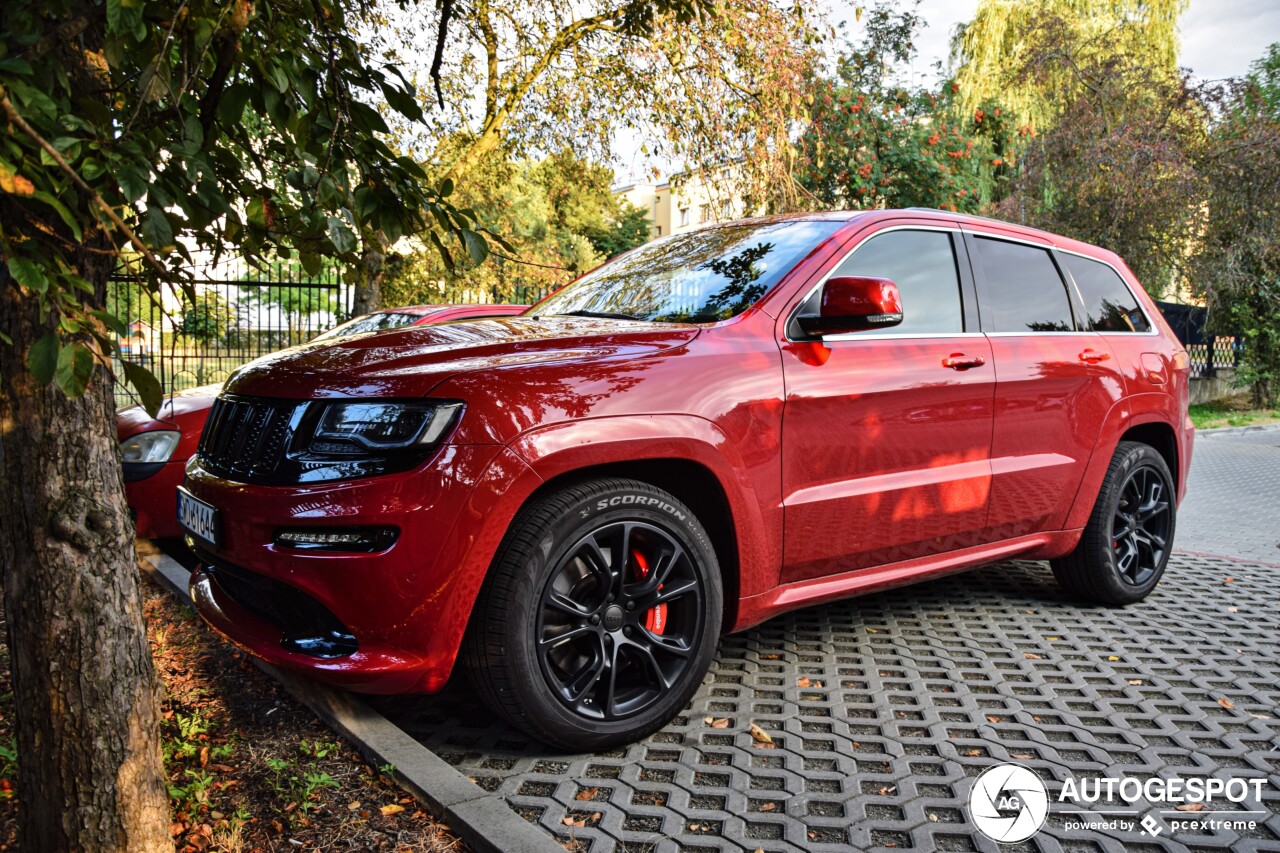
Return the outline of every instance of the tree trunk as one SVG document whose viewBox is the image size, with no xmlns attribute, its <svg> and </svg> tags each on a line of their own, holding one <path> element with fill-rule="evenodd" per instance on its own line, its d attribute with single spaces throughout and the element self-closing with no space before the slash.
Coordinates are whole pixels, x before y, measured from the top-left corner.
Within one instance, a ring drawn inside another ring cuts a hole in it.
<svg viewBox="0 0 1280 853">
<path fill-rule="evenodd" d="M 28 348 L 52 327 L 0 266 L 0 326 L 14 341 L 0 348 L 0 556 L 8 630 L 19 759 L 20 847 L 30 851 L 173 851 L 159 739 L 159 696 L 143 619 L 132 524 L 124 501 L 115 430 L 112 379 L 98 367 L 84 396 L 69 398 L 54 386 L 39 387 L 24 364 Z M 79 270 L 98 285 L 94 304 L 103 305 L 110 259 L 83 253 Z"/>
<path fill-rule="evenodd" d="M 378 231 L 367 237 L 365 243 L 366 248 L 362 254 L 358 280 L 354 288 L 352 311 L 352 317 L 367 314 L 382 307 L 382 284 L 385 277 L 385 263 L 386 253 L 389 249 L 389 242 L 383 232 Z"/>
</svg>

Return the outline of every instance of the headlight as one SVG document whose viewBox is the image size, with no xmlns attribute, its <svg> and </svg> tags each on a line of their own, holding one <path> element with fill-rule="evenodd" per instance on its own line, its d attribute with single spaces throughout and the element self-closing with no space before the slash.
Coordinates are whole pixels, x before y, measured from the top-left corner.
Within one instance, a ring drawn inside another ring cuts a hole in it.
<svg viewBox="0 0 1280 853">
<path fill-rule="evenodd" d="M 124 463 L 163 463 L 170 459 L 180 440 L 182 434 L 177 431 L 156 430 L 140 433 L 130 437 L 121 442 L 122 459 Z"/>
<path fill-rule="evenodd" d="M 396 401 L 326 402 L 319 415 L 307 449 L 312 453 L 328 455 L 365 455 L 415 449 L 426 450 L 439 442 L 456 421 L 463 407 L 461 402 Z"/>
</svg>

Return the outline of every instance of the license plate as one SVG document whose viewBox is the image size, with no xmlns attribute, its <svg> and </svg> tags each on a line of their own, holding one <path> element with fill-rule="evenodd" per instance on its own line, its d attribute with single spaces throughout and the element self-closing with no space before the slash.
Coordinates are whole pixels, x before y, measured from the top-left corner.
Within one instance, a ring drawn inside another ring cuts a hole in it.
<svg viewBox="0 0 1280 853">
<path fill-rule="evenodd" d="M 214 546 L 218 545 L 219 523 L 217 508 L 197 498 L 180 486 L 177 491 L 177 512 L 179 525 L 194 537 Z"/>
</svg>

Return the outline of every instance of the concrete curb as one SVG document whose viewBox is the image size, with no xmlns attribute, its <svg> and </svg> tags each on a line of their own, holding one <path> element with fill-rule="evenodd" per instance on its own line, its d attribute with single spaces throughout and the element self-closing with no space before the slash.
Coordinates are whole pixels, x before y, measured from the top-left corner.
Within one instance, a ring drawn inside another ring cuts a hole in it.
<svg viewBox="0 0 1280 853">
<path fill-rule="evenodd" d="M 349 740 L 366 759 L 377 766 L 391 764 L 397 780 L 435 815 L 449 825 L 473 849 L 482 853 L 508 853 L 513 850 L 531 853 L 563 853 L 563 848 L 543 830 L 525 821 L 509 807 L 502 797 L 485 791 L 354 695 L 306 680 L 254 659 L 258 667 L 281 683 L 293 697 L 307 706 L 331 727 Z M 151 578 L 188 605 L 192 604 L 186 588 L 190 572 L 162 551 L 146 552 L 139 548 L 139 563 Z"/>
<path fill-rule="evenodd" d="M 1263 432 L 1280 431 L 1280 423 L 1273 423 L 1236 427 L 1227 427 L 1211 429 L 1197 430 L 1196 437 L 1209 437 L 1239 434 L 1254 432 Z"/>
</svg>

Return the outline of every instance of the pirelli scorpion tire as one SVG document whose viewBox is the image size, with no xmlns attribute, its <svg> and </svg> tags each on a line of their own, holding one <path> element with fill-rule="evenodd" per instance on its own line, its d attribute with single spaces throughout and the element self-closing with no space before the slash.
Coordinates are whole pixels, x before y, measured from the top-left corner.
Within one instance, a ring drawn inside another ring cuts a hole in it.
<svg viewBox="0 0 1280 853">
<path fill-rule="evenodd" d="M 686 705 L 706 674 L 717 645 L 723 608 L 722 584 L 716 555 L 704 528 L 691 511 L 672 495 L 645 483 L 623 479 L 599 479 L 571 485 L 536 499 L 518 514 L 499 549 L 474 609 L 464 649 L 469 671 L 482 700 L 507 721 L 550 745 L 576 752 L 596 750 L 639 739 L 659 729 Z"/>
<path fill-rule="evenodd" d="M 1107 605 L 1124 605 L 1142 600 L 1153 590 L 1163 574 L 1170 556 L 1176 524 L 1176 494 L 1173 478 L 1163 457 L 1154 448 L 1142 443 L 1124 441 L 1119 443 L 1109 467 L 1094 508 L 1078 545 L 1072 553 L 1051 563 L 1056 578 L 1065 589 L 1081 597 Z"/>
</svg>

